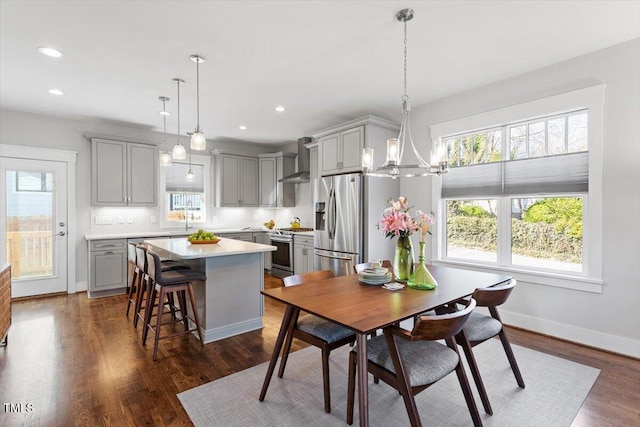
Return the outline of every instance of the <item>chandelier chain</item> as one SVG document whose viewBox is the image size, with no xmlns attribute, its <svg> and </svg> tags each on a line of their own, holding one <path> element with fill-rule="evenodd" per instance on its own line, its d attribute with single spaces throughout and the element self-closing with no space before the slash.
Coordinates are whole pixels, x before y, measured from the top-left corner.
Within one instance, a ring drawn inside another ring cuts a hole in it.
<svg viewBox="0 0 640 427">
<path fill-rule="evenodd" d="M 404 94 L 402 98 L 403 101 L 407 101 L 409 98 L 407 94 L 407 22 L 405 19 L 404 24 Z"/>
</svg>

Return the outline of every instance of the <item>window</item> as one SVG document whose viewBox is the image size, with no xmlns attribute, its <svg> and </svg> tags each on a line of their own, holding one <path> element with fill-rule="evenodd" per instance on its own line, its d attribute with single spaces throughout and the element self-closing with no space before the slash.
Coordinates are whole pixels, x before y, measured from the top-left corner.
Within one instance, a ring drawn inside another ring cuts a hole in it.
<svg viewBox="0 0 640 427">
<path fill-rule="evenodd" d="M 185 223 L 187 216 L 190 223 L 205 223 L 207 218 L 206 205 L 208 189 L 209 175 L 208 171 L 209 165 L 209 158 L 205 156 L 192 156 L 198 160 L 192 160 L 192 164 L 173 161 L 171 167 L 160 167 L 160 188 L 161 194 L 159 199 L 161 200 L 162 218 L 161 225 L 168 227 L 174 227 Z M 194 175 L 194 180 L 190 182 L 185 179 L 190 168 Z"/>
<path fill-rule="evenodd" d="M 53 175 L 50 173 L 42 172 L 16 171 L 16 192 L 52 192 L 53 181 Z"/>
<path fill-rule="evenodd" d="M 438 224 L 438 239 L 434 243 L 435 261 L 470 264 L 489 269 L 506 270 L 572 282 L 561 286 L 600 292 L 601 276 L 602 227 L 600 223 L 602 208 L 602 110 L 603 86 L 597 86 L 430 127 L 433 138 L 445 142 L 451 170 L 434 183 L 434 198 L 440 217 L 446 219 Z M 576 280 L 584 284 L 576 285 Z"/>
</svg>

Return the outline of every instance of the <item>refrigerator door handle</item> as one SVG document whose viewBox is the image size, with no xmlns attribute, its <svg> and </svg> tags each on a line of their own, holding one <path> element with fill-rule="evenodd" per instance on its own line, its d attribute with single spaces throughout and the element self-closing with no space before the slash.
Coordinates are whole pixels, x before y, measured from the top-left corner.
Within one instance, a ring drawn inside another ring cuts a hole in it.
<svg viewBox="0 0 640 427">
<path fill-rule="evenodd" d="M 335 236 L 335 194 L 332 188 L 329 193 L 328 203 L 327 210 L 327 226 L 328 236 L 330 240 L 333 240 Z"/>
<path fill-rule="evenodd" d="M 337 219 L 336 221 L 337 215 L 337 208 L 336 195 L 335 188 L 332 193 L 332 198 L 333 202 L 332 203 L 332 229 L 331 233 L 332 235 L 332 239 L 335 239 L 336 233 L 336 229 Z"/>
</svg>

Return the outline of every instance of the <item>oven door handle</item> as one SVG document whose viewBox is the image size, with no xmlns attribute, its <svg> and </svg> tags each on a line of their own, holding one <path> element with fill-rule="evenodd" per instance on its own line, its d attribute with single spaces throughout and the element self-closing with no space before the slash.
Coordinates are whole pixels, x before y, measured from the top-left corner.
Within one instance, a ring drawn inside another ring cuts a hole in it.
<svg viewBox="0 0 640 427">
<path fill-rule="evenodd" d="M 317 250 L 314 252 L 316 256 L 332 259 L 336 259 L 340 260 L 351 261 L 353 262 L 354 257 L 352 256 L 346 256 L 332 255 L 334 254 L 324 252 L 320 250 Z"/>
<path fill-rule="evenodd" d="M 292 242 L 292 239 L 289 237 L 282 237 L 270 236 L 270 240 L 273 241 L 277 242 L 288 243 Z"/>
</svg>

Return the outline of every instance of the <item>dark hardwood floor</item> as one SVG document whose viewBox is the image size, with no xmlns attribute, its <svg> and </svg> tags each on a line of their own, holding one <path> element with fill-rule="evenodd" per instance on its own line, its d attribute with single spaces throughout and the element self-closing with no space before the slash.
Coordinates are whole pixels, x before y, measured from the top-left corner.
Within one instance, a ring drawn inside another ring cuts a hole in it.
<svg viewBox="0 0 640 427">
<path fill-rule="evenodd" d="M 150 340 L 144 348 L 140 340 L 141 326 L 133 330 L 130 316 L 125 318 L 126 296 L 119 296 L 90 300 L 85 293 L 16 301 L 13 305 L 13 323 L 9 332 L 8 345 L 0 349 L 0 426 L 65 426 L 192 425 L 176 396 L 177 393 L 269 360 L 283 314 L 283 305 L 267 299 L 265 303 L 264 329 L 208 344 L 202 348 L 194 336 L 185 336 L 161 341 L 156 363 L 150 359 L 153 347 Z M 640 426 L 640 361 L 604 352 L 510 327 L 508 333 L 513 343 L 602 369 L 601 373 L 572 426 Z M 279 280 L 266 274 L 265 287 L 282 286 Z M 304 347 L 302 343 L 294 341 L 294 351 Z M 256 383 L 256 397 L 261 385 Z"/>
</svg>

